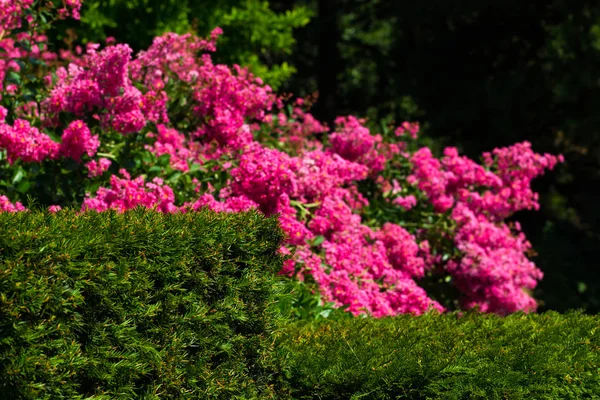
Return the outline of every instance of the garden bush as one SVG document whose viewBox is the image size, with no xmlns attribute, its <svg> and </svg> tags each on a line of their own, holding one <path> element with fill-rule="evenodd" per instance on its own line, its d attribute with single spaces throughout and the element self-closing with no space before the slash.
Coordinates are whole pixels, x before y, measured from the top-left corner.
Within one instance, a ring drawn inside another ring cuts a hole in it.
<svg viewBox="0 0 600 400">
<path fill-rule="evenodd" d="M 278 371 L 271 334 L 278 326 L 276 311 L 272 308 L 276 272 L 281 269 L 282 261 L 277 251 L 283 236 L 274 217 L 265 218 L 254 211 L 236 214 L 216 213 L 206 210 L 195 213 L 163 214 L 139 208 L 122 214 L 115 211 L 78 213 L 72 210 L 0 214 L 0 382 L 0 399 L 104 399 L 273 398 Z"/>
<path fill-rule="evenodd" d="M 401 316 L 378 319 L 362 318 L 336 321 L 304 322 L 288 326 L 277 334 L 276 355 L 286 362 L 286 381 L 291 389 L 291 399 L 398 399 L 600 399 L 600 318 L 575 312 L 562 315 L 555 312 L 528 315 L 517 313 L 506 317 L 470 312 L 465 313 L 450 313 L 443 315 Z"/>
</svg>

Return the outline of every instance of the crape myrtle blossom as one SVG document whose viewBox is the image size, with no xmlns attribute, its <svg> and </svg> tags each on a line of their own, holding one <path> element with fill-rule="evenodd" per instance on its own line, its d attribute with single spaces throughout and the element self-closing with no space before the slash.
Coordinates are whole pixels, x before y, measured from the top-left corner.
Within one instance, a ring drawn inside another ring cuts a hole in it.
<svg viewBox="0 0 600 400">
<path fill-rule="evenodd" d="M 27 209 L 19 202 L 11 203 L 9 199 L 4 195 L 0 195 L 0 212 L 16 212 L 27 211 Z"/>
<path fill-rule="evenodd" d="M 70 123 L 63 133 L 59 152 L 62 156 L 69 157 L 79 162 L 84 153 L 91 157 L 95 155 L 100 144 L 98 135 L 92 135 L 89 129 L 82 120 L 77 120 Z"/>
<path fill-rule="evenodd" d="M 128 45 L 120 45 L 110 46 L 98 52 L 99 45 L 90 45 L 80 64 L 70 63 L 66 70 L 63 66 L 57 70 L 58 82 L 52 90 L 49 98 L 42 103 L 44 110 L 50 117 L 47 122 L 51 126 L 56 126 L 58 122 L 57 117 L 60 112 L 68 112 L 80 117 L 88 113 L 96 112 L 103 109 L 108 111 L 101 115 L 100 119 L 104 128 L 110 127 L 119 132 L 125 134 L 137 132 L 146 125 L 146 116 L 143 111 L 149 111 L 153 116 L 157 112 L 148 107 L 141 92 L 132 83 L 129 77 L 128 66 L 130 62 L 132 50 Z"/>
<path fill-rule="evenodd" d="M 408 182 L 416 186 L 425 193 L 438 212 L 446 212 L 458 201 L 465 203 L 470 208 L 478 213 L 484 213 L 494 220 L 501 220 L 520 210 L 527 209 L 539 209 L 538 195 L 531 190 L 531 181 L 547 169 L 552 169 L 559 162 L 563 161 L 562 156 L 540 155 L 533 152 L 530 143 L 524 142 L 512 146 L 494 150 L 492 153 L 483 153 L 484 163 L 489 170 L 467 158 L 459 156 L 456 148 L 446 148 L 441 161 L 435 158 L 428 148 L 421 148 L 411 158 L 413 173 L 407 178 Z"/>
<path fill-rule="evenodd" d="M 403 294 L 410 305 L 405 303 L 403 313 L 410 312 L 418 315 L 431 307 L 442 308 L 430 299 L 403 270 L 393 268 L 389 261 L 385 244 L 379 240 L 369 243 L 366 238 L 371 233 L 367 227 L 359 225 L 334 234 L 323 243 L 326 264 L 331 268 L 331 280 L 334 284 L 331 300 L 350 305 L 349 312 L 365 310 L 376 316 L 392 315 L 399 311 L 390 306 L 389 301 L 391 300 L 389 291 L 393 291 L 397 284 L 403 288 Z M 382 293 L 376 281 L 381 281 L 383 288 L 389 289 Z M 412 282 L 414 286 L 408 291 L 408 282 Z"/>
<path fill-rule="evenodd" d="M 296 171 L 298 195 L 299 199 L 310 203 L 322 198 L 333 191 L 336 188 L 349 185 L 355 181 L 364 180 L 368 175 L 368 168 L 363 165 L 348 161 L 344 159 L 336 153 L 325 152 L 320 150 L 306 152 L 300 157 L 298 157 L 299 162 Z"/>
<path fill-rule="evenodd" d="M 189 170 L 189 167 L 187 161 L 194 158 L 194 154 L 188 147 L 186 137 L 175 129 L 169 128 L 163 124 L 157 124 L 157 134 L 151 132 L 146 135 L 148 137 L 156 137 L 156 141 L 152 146 L 148 145 L 144 146 L 147 150 L 152 151 L 155 155 L 160 156 L 164 154 L 170 154 L 170 164 L 173 169 L 185 172 Z"/>
<path fill-rule="evenodd" d="M 205 207 L 217 212 L 243 212 L 248 211 L 253 208 L 258 208 L 258 204 L 244 196 L 232 196 L 221 202 L 216 200 L 212 194 L 205 193 L 197 200 L 193 203 L 186 203 L 181 210 L 183 212 L 190 210 L 196 211 Z"/>
<path fill-rule="evenodd" d="M 213 65 L 210 55 L 204 54 L 202 58 L 202 64 L 198 70 L 198 89 L 194 93 L 195 106 L 194 111 L 197 115 L 205 119 L 205 124 L 195 132 L 197 137 L 204 137 L 209 141 L 214 139 L 221 145 L 228 146 L 236 150 L 240 149 L 252 142 L 253 136 L 246 122 L 247 119 L 263 120 L 265 111 L 271 107 L 274 99 L 270 87 L 261 85 L 262 81 L 250 75 L 246 69 L 235 66 L 235 74 L 225 65 Z"/>
<path fill-rule="evenodd" d="M 193 113 L 205 122 L 196 129 L 194 136 L 208 141 L 215 140 L 221 145 L 229 147 L 234 150 L 238 150 L 252 142 L 251 127 L 245 122 L 249 119 L 262 120 L 273 103 L 275 98 L 270 87 L 248 73 L 247 69 L 235 65 L 233 71 L 225 65 L 214 65 L 209 54 L 196 55 L 201 51 L 215 51 L 215 41 L 222 32 L 220 28 L 216 28 L 211 34 L 210 40 L 203 40 L 188 34 L 180 35 L 169 33 L 155 39 L 148 51 L 141 52 L 131 64 L 131 75 L 134 80 L 143 82 L 150 87 L 166 85 L 170 79 L 177 79 L 184 82 L 189 86 L 193 103 Z"/>
<path fill-rule="evenodd" d="M 267 148 L 257 143 L 252 143 L 240 157 L 239 166 L 231 170 L 231 175 L 233 179 L 232 188 L 234 194 L 246 196 L 260 205 L 261 210 L 267 214 L 271 214 L 276 207 L 279 197 L 284 194 L 295 196 L 298 188 L 295 172 L 298 168 L 298 160 L 293 158 L 278 150 Z"/>
<path fill-rule="evenodd" d="M 99 188 L 95 198 L 89 196 L 85 199 L 82 205 L 82 211 L 94 210 L 100 212 L 112 209 L 122 212 L 134 208 L 139 205 L 149 208 L 156 208 L 159 212 L 172 213 L 180 209 L 173 204 L 175 198 L 172 188 L 163 184 L 163 180 L 159 178 L 154 178 L 152 183 L 144 182 L 143 176 L 132 180 L 130 175 L 124 168 L 118 172 L 124 177 L 120 178 L 115 175 L 110 177 L 111 188 Z"/>
<path fill-rule="evenodd" d="M 22 119 L 17 119 L 12 126 L 6 123 L 5 120 L 7 113 L 6 109 L 0 106 L 0 148 L 6 149 L 8 163 L 13 164 L 18 158 L 27 163 L 38 163 L 46 159 L 56 159 L 59 154 L 61 146 L 59 143 L 55 142 L 48 136 L 41 132 L 27 121 Z"/>
<path fill-rule="evenodd" d="M 394 204 L 399 206 L 408 211 L 412 208 L 417 204 L 417 200 L 415 196 L 413 195 L 409 195 L 404 197 L 403 196 L 399 196 L 395 198 L 392 202 Z"/>
<path fill-rule="evenodd" d="M 396 136 L 402 136 L 408 133 L 408 135 L 415 139 L 417 138 L 417 135 L 420 130 L 420 126 L 418 122 L 413 122 L 413 123 L 406 121 L 399 126 L 399 128 L 398 126 L 394 132 Z"/>
<path fill-rule="evenodd" d="M 32 0 L 0 0 L 0 39 L 8 32 L 14 29 L 22 27 L 22 21 L 25 10 L 31 7 L 34 1 Z"/>
<path fill-rule="evenodd" d="M 106 158 L 101 158 L 98 160 L 93 160 L 86 163 L 86 167 L 88 170 L 88 178 L 92 178 L 100 176 L 105 172 L 106 172 L 112 163 L 112 161 Z"/>
<path fill-rule="evenodd" d="M 458 223 L 459 227 L 454 240 L 457 248 L 465 254 L 460 261 L 453 261 L 448 264 L 447 269 L 456 281 L 457 286 L 465 296 L 463 300 L 467 308 L 478 306 L 483 311 L 506 314 L 518 311 L 533 311 L 536 307 L 535 301 L 524 290 L 534 288 L 544 274 L 524 255 L 532 247 L 521 231 L 515 236 L 505 224 L 496 224 L 489 221 L 482 215 L 477 215 L 463 204 L 459 204 L 453 211 L 453 217 Z"/>
<path fill-rule="evenodd" d="M 563 159 L 534 153 L 527 142 L 483 154 L 483 166 L 459 154 L 455 148 L 447 148 L 438 160 L 427 147 L 411 152 L 405 140 L 418 137 L 419 124 L 404 122 L 393 132 L 394 144 L 369 131 L 362 120 L 352 116 L 338 117 L 331 132 L 302 107 L 304 102 L 297 100 L 289 113 L 283 112 L 283 100 L 273 94 L 270 87 L 243 68 L 214 64 L 209 52 L 215 51 L 220 29 L 215 29 L 208 39 L 170 33 L 155 39 L 150 47 L 133 57 L 129 45 L 109 43 L 103 48 L 95 44 L 60 57 L 43 50 L 37 56 L 63 64 L 45 78 L 49 93 L 39 108 L 32 104 L 13 112 L 7 124 L 7 110 L 0 108 L 0 147 L 11 165 L 21 159 L 21 166 L 70 158 L 77 161 L 98 190 L 87 192 L 80 211 L 130 210 L 138 205 L 166 213 L 191 212 L 206 208 L 219 212 L 237 212 L 255 209 L 269 216 L 276 214 L 287 239 L 279 252 L 290 256 L 280 273 L 316 283 L 324 300 L 345 307 L 354 315 L 367 314 L 378 317 L 403 313 L 421 314 L 430 310 L 445 310 L 418 285 L 418 280 L 433 272 L 448 274 L 461 294 L 463 308 L 479 307 L 483 311 L 504 314 L 520 310 L 531 311 L 537 307 L 529 292 L 543 275 L 527 257 L 531 245 L 517 228 L 513 231 L 502 221 L 516 211 L 540 207 L 530 185 L 533 179 Z M 420 228 L 410 228 L 401 221 L 384 222 L 365 219 L 374 202 L 372 193 L 361 192 L 359 181 L 372 180 L 386 197 L 388 206 L 401 208 L 408 221 L 424 221 Z M 170 169 L 193 183 L 191 189 L 169 175 L 169 186 L 160 176 L 147 181 L 149 164 L 106 152 L 126 141 L 140 145 L 126 157 L 170 156 Z M 0 210 L 9 212 L 26 211 L 22 204 L 1 195 Z M 0 74 L 20 68 L 11 58 L 0 58 Z M 399 160 L 404 172 L 395 172 L 393 180 L 383 173 Z M 32 121 L 39 121 L 46 132 L 53 130 L 62 139 L 56 143 Z M 5 41 L 12 58 L 29 56 Z M 445 224 L 425 224 L 425 213 Z M 122 167 L 138 161 L 135 174 Z M 0 21 L 6 25 L 11 17 L 0 13 Z M 73 10 L 78 2 L 69 0 L 64 5 Z M 62 207 L 50 203 L 49 211 L 56 212 Z M 190 171 L 193 162 L 204 166 Z M 3 93 L 19 89 L 2 87 Z M 176 193 L 183 204 L 175 205 Z"/>
<path fill-rule="evenodd" d="M 379 148 L 382 141 L 381 135 L 374 135 L 370 134 L 369 129 L 362 125 L 365 121 L 356 118 L 352 116 L 346 117 L 338 117 L 335 122 L 339 128 L 337 132 L 332 133 L 329 137 L 332 151 L 338 154 L 347 160 L 359 163 L 368 167 L 370 172 L 375 173 L 381 172 L 384 168 L 386 158 Z"/>
<path fill-rule="evenodd" d="M 530 186 L 531 180 L 562 161 L 562 156 L 542 155 L 533 153 L 527 141 L 484 154 L 484 163 L 489 170 L 464 157 L 460 157 L 456 148 L 446 148 L 441 162 L 434 158 L 428 149 L 420 149 L 413 157 L 414 173 L 411 177 L 412 182 L 425 192 L 438 211 L 446 211 L 453 206 L 450 217 L 458 224 L 453 240 L 456 247 L 463 255 L 461 260 L 449 260 L 445 270 L 452 275 L 456 285 L 464 295 L 462 300 L 465 308 L 478 307 L 483 311 L 505 314 L 520 310 L 534 311 L 537 303 L 526 291 L 534 288 L 543 275 L 526 256 L 531 246 L 521 231 L 514 234 L 502 220 L 519 210 L 538 208 L 537 194 L 533 193 Z"/>
<path fill-rule="evenodd" d="M 323 143 L 314 136 L 328 132 L 327 128 L 317 120 L 310 113 L 306 112 L 297 106 L 292 109 L 292 113 L 289 118 L 283 112 L 279 112 L 276 117 L 271 114 L 266 115 L 263 121 L 269 128 L 272 134 L 278 135 L 278 141 L 285 144 L 290 153 L 300 154 L 311 151 L 320 150 L 324 149 Z M 303 99 L 297 99 L 295 104 L 300 105 L 304 103 L 298 101 Z"/>
<path fill-rule="evenodd" d="M 46 159 L 56 159 L 60 157 L 69 157 L 79 162 L 84 153 L 90 157 L 94 156 L 100 143 L 97 135 L 91 135 L 89 128 L 81 121 L 74 121 L 64 130 L 61 143 L 54 142 L 51 138 L 30 125 L 27 120 L 17 119 L 12 127 L 5 123 L 6 110 L 0 106 L 0 148 L 6 148 L 8 162 L 13 164 L 18 158 L 27 163 L 38 163 Z"/>
<path fill-rule="evenodd" d="M 297 210 L 291 206 L 290 199 L 287 194 L 282 194 L 279 198 L 275 212 L 279 214 L 279 220 L 281 229 L 287 234 L 287 244 L 298 246 L 302 246 L 309 240 L 314 239 L 315 235 L 303 223 L 298 220 Z"/>
</svg>

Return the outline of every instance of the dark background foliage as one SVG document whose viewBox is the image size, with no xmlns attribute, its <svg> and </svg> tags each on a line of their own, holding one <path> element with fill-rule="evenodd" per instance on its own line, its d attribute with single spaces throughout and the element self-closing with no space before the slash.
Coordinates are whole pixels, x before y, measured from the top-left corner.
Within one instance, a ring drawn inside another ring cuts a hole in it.
<svg viewBox="0 0 600 400">
<path fill-rule="evenodd" d="M 281 91 L 302 96 L 320 92 L 314 111 L 319 118 L 330 123 L 338 115 L 353 114 L 368 118 L 374 130 L 391 121 L 420 120 L 425 134 L 438 147 L 451 144 L 476 160 L 483 151 L 528 139 L 538 152 L 563 153 L 568 161 L 533 184 L 541 199 L 541 209 L 516 215 L 539 255 L 534 260 L 546 275 L 535 294 L 541 301 L 541 310 L 582 308 L 591 313 L 600 312 L 600 283 L 595 273 L 600 252 L 598 186 L 600 175 L 600 2 L 587 0 L 518 1 L 510 0 L 419 1 L 387 0 L 252 0 L 206 1 L 86 0 L 81 23 L 64 22 L 56 32 L 68 27 L 76 28 L 79 42 L 99 41 L 111 35 L 139 50 L 150 44 L 152 36 L 165 31 L 208 33 L 217 24 L 226 30 L 216 60 L 244 64 Z"/>
</svg>

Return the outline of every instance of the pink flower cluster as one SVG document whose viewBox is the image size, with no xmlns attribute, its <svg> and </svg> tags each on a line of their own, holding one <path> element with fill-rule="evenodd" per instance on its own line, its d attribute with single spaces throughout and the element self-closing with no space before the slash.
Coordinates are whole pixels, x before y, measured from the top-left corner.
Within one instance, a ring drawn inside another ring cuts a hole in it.
<svg viewBox="0 0 600 400">
<path fill-rule="evenodd" d="M 411 161 L 414 166 L 412 175 L 406 177 L 409 184 L 417 185 L 418 189 L 425 193 L 433 205 L 436 212 L 445 212 L 453 206 L 454 200 L 452 196 L 446 192 L 446 187 L 448 183 L 449 173 L 443 170 L 440 161 L 435 158 L 429 148 L 422 148 L 412 155 Z"/>
<path fill-rule="evenodd" d="M 327 151 L 316 150 L 307 152 L 298 158 L 299 162 L 295 177 L 298 187 L 298 195 L 299 199 L 309 203 L 323 198 L 334 191 L 334 189 L 345 186 L 364 179 L 368 177 L 368 168 L 363 165 L 345 160 L 337 154 Z M 363 203 L 367 200 L 360 198 Z"/>
<path fill-rule="evenodd" d="M 298 189 L 295 174 L 297 167 L 297 160 L 280 151 L 273 149 L 269 149 L 257 144 L 252 144 L 240 158 L 239 166 L 230 171 L 233 179 L 231 187 L 234 195 L 243 195 L 260 205 L 262 211 L 268 214 L 272 213 L 276 206 L 280 196 L 284 194 L 295 195 Z"/>
<path fill-rule="evenodd" d="M 60 150 L 61 155 L 80 161 L 82 156 L 84 153 L 91 157 L 95 155 L 100 144 L 99 137 L 98 135 L 92 135 L 89 129 L 82 120 L 77 120 L 70 123 L 68 127 L 63 132 Z"/>
<path fill-rule="evenodd" d="M 414 278 L 422 278 L 425 274 L 425 269 L 431 267 L 431 265 L 427 265 L 424 257 L 422 257 L 423 249 L 429 249 L 428 243 L 424 241 L 421 245 L 417 243 L 415 236 L 411 234 L 399 225 L 390 223 L 385 223 L 380 231 L 377 232 L 376 236 L 385 246 L 390 263 L 395 269 L 403 272 L 407 277 Z"/>
<path fill-rule="evenodd" d="M 23 15 L 25 10 L 31 7 L 33 0 L 0 0 L 0 32 L 4 33 L 21 27 Z"/>
<path fill-rule="evenodd" d="M 21 64 L 17 60 L 26 60 L 30 57 L 42 60 L 46 62 L 56 59 L 56 54 L 48 51 L 46 43 L 47 36 L 39 34 L 34 34 L 27 32 L 21 32 L 15 35 L 2 38 L 2 30 L 0 27 L 0 101 L 3 97 L 1 93 L 5 92 L 11 94 L 15 94 L 18 89 L 17 83 L 9 83 L 4 81 L 10 72 L 21 74 L 29 72 L 22 69 Z M 27 49 L 23 46 L 18 46 L 18 42 L 31 42 L 31 48 Z"/>
<path fill-rule="evenodd" d="M 114 175 L 110 177 L 111 189 L 99 188 L 95 198 L 87 197 L 84 201 L 82 207 L 82 211 L 93 210 L 100 212 L 112 209 L 123 212 L 141 205 L 147 208 L 156 208 L 159 212 L 172 213 L 178 211 L 178 207 L 173 204 L 175 197 L 172 189 L 168 186 L 163 184 L 163 180 L 155 177 L 152 183 L 145 183 L 142 176 L 132 180 L 130 175 L 126 170 L 122 169 L 118 172 L 124 177 L 120 178 Z"/>
<path fill-rule="evenodd" d="M 195 136 L 208 141 L 215 140 L 222 146 L 227 146 L 234 150 L 240 149 L 252 142 L 252 134 L 246 119 L 262 120 L 271 106 L 274 100 L 270 87 L 262 84 L 261 80 L 252 76 L 246 69 L 234 66 L 235 73 L 226 65 L 214 65 L 209 53 L 197 58 L 198 51 L 215 51 L 215 41 L 222 32 L 218 27 L 211 34 L 210 40 L 204 40 L 188 35 L 178 35 L 171 33 L 155 39 L 151 47 L 146 51 L 141 52 L 131 66 L 131 74 L 134 79 L 142 82 L 150 88 L 167 84 L 170 77 L 186 83 L 190 90 L 190 103 L 193 107 L 193 113 L 205 122 L 196 129 Z"/>
<path fill-rule="evenodd" d="M 316 275 L 315 279 L 319 284 L 325 299 L 339 305 L 348 305 L 348 311 L 356 315 L 366 313 L 378 317 L 403 313 L 419 314 L 432 309 L 441 311 L 445 309 L 438 303 L 430 299 L 422 288 L 420 288 L 412 278 L 423 273 L 418 269 L 424 267 L 424 260 L 416 256 L 419 249 L 412 236 L 408 234 L 402 238 L 391 237 L 392 228 L 387 226 L 387 231 L 375 232 L 369 228 L 360 224 L 360 218 L 352 218 L 351 222 L 340 228 L 341 219 L 337 219 L 329 228 L 327 238 L 321 247 L 325 250 L 326 268 L 319 266 L 323 271 Z M 407 242 L 401 243 L 397 240 L 403 238 Z M 336 223 L 339 229 L 334 231 Z M 398 227 L 397 232 L 403 229 Z"/>
<path fill-rule="evenodd" d="M 484 154 L 484 163 L 489 170 L 465 157 L 460 157 L 456 148 L 446 148 L 441 162 L 434 158 L 429 149 L 423 148 L 416 152 L 411 159 L 415 170 L 408 180 L 424 192 L 438 212 L 444 212 L 452 208 L 451 217 L 458 225 L 453 239 L 457 249 L 463 253 L 462 259 L 448 261 L 446 269 L 454 279 L 457 286 L 464 295 L 463 302 L 467 308 L 478 306 L 481 310 L 505 314 L 519 310 L 530 311 L 535 310 L 536 303 L 526 291 L 535 287 L 542 274 L 526 256 L 531 246 L 521 232 L 515 236 L 502 220 L 518 210 L 538 208 L 537 195 L 531 189 L 530 184 L 534 178 L 563 160 L 561 156 L 534 154 L 529 143 L 525 142 Z"/>
<path fill-rule="evenodd" d="M 198 70 L 198 89 L 194 93 L 194 99 L 197 104 L 194 111 L 197 115 L 205 119 L 205 125 L 196 131 L 196 136 L 205 136 L 207 140 L 215 140 L 221 145 L 228 146 L 236 150 L 247 145 L 254 139 L 245 120 L 250 118 L 260 120 L 264 118 L 266 110 L 270 108 L 274 98 L 271 94 L 270 86 L 260 86 L 261 80 L 253 77 L 245 70 L 235 65 L 236 75 L 225 65 L 213 65 L 209 55 L 205 54 L 202 58 L 203 64 Z"/>
<path fill-rule="evenodd" d="M 175 129 L 170 128 L 163 124 L 157 124 L 157 134 L 151 133 L 146 134 L 149 137 L 156 137 L 156 141 L 152 146 L 148 145 L 144 147 L 158 156 L 165 154 L 170 154 L 170 164 L 173 169 L 179 170 L 184 172 L 189 170 L 187 160 L 194 159 L 196 158 L 193 151 L 188 148 L 186 137 Z"/>
<path fill-rule="evenodd" d="M 75 19 L 79 20 L 80 16 L 81 0 L 63 0 L 63 7 L 58 9 L 58 14 L 60 18 L 66 18 L 70 16 Z"/>
<path fill-rule="evenodd" d="M 420 126 L 418 122 L 413 122 L 413 123 L 406 121 L 396 128 L 395 132 L 394 132 L 396 136 L 402 136 L 406 134 L 407 132 L 413 139 L 417 139 L 417 135 L 420 130 Z"/>
<path fill-rule="evenodd" d="M 49 122 L 53 127 L 58 124 L 57 117 L 60 112 L 66 112 L 82 117 L 89 113 L 96 113 L 103 109 L 107 111 L 99 116 L 95 114 L 105 128 L 110 127 L 123 134 L 137 132 L 146 125 L 146 117 L 144 111 L 149 109 L 156 113 L 144 103 L 145 98 L 142 94 L 131 82 L 129 78 L 128 66 L 131 58 L 131 50 L 128 45 L 118 45 L 108 47 L 97 53 L 97 45 L 88 46 L 88 51 L 79 64 L 71 63 L 66 70 L 63 66 L 57 70 L 58 82 L 51 92 L 49 97 L 43 104 L 44 111 L 51 117 Z"/>
<path fill-rule="evenodd" d="M 332 150 L 347 160 L 360 163 L 368 167 L 370 172 L 375 173 L 381 172 L 384 168 L 386 157 L 380 150 L 378 145 L 383 141 L 381 135 L 371 135 L 368 128 L 362 125 L 365 121 L 356 118 L 352 116 L 346 117 L 338 117 L 335 122 L 340 128 L 338 132 L 333 133 L 329 136 Z"/>
<path fill-rule="evenodd" d="M 98 160 L 93 160 L 86 163 L 86 167 L 88 170 L 88 177 L 92 178 L 100 176 L 107 171 L 111 164 L 111 160 L 105 158 L 101 158 Z"/>
<path fill-rule="evenodd" d="M 12 126 L 4 122 L 6 114 L 6 110 L 0 106 L 0 148 L 6 149 L 8 162 L 12 164 L 19 158 L 24 162 L 28 163 L 33 162 L 39 163 L 47 158 L 53 159 L 57 158 L 61 148 L 60 144 L 55 142 L 48 136 L 42 133 L 35 127 L 31 126 L 29 122 L 21 119 L 17 119 Z"/>
<path fill-rule="evenodd" d="M 201 195 L 199 199 L 193 203 L 185 204 L 180 211 L 184 212 L 188 209 L 195 211 L 205 207 L 217 212 L 242 212 L 247 211 L 253 208 L 258 208 L 258 204 L 244 196 L 233 196 L 229 197 L 222 202 L 216 200 L 213 195 L 207 193 L 202 195 Z"/>
<path fill-rule="evenodd" d="M 282 112 L 278 112 L 276 120 L 273 114 L 266 115 L 263 121 L 268 124 L 271 132 L 278 135 L 278 142 L 285 143 L 290 152 L 300 154 L 306 151 L 323 150 L 323 145 L 320 140 L 315 140 L 314 135 L 322 134 L 328 132 L 327 128 L 317 120 L 309 113 L 298 107 L 303 104 L 302 99 L 297 99 L 296 102 L 298 106 L 293 108 L 293 111 L 289 118 Z M 277 102 L 278 104 L 283 101 L 277 98 Z"/>
<path fill-rule="evenodd" d="M 465 157 L 459 156 L 456 148 L 445 148 L 443 160 L 436 159 L 428 148 L 422 148 L 413 154 L 411 161 L 414 167 L 413 174 L 406 179 L 425 193 L 438 212 L 446 212 L 458 201 L 462 202 L 478 213 L 485 213 L 493 219 L 502 220 L 518 210 L 538 208 L 537 195 L 531 189 L 531 181 L 547 169 L 551 169 L 563 158 L 547 154 L 540 155 L 533 152 L 529 143 L 525 142 L 484 154 L 484 161 L 486 166 L 496 171 L 491 171 Z"/>
<path fill-rule="evenodd" d="M 459 225 L 455 238 L 456 246 L 464 255 L 461 260 L 448 262 L 447 269 L 464 295 L 463 301 L 466 308 L 478 306 L 481 311 L 506 314 L 518 311 L 535 311 L 536 303 L 525 290 L 534 288 L 543 275 L 533 262 L 529 261 L 526 255 L 531 246 L 520 231 L 515 237 L 506 225 L 490 222 L 482 214 L 478 215 L 460 203 L 453 211 L 453 217 Z"/>
<path fill-rule="evenodd" d="M 27 163 L 39 163 L 46 159 L 56 159 L 61 156 L 72 158 L 78 162 L 85 152 L 90 158 L 94 156 L 100 144 L 98 135 L 92 135 L 88 127 L 80 120 L 72 122 L 64 131 L 61 143 L 54 142 L 51 138 L 34 127 L 30 125 L 28 121 L 18 118 L 12 126 L 5 123 L 6 109 L 0 107 L 0 148 L 7 148 L 7 159 L 12 165 L 18 158 Z"/>
<path fill-rule="evenodd" d="M 14 203 L 16 204 L 12 204 L 8 198 L 4 195 L 0 195 L 0 212 L 19 212 L 28 210 L 19 202 Z"/>
</svg>

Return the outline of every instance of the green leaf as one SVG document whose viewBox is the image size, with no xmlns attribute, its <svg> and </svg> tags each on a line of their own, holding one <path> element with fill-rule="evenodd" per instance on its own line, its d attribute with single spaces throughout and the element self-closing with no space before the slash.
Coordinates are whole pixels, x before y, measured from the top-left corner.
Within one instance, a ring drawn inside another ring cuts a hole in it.
<svg viewBox="0 0 600 400">
<path fill-rule="evenodd" d="M 21 166 L 15 172 L 14 176 L 13 174 L 12 184 L 14 185 L 20 182 L 24 175 L 24 171 Z"/>
<path fill-rule="evenodd" d="M 87 192 L 88 192 L 93 195 L 94 195 L 99 188 L 100 188 L 101 184 L 101 182 L 96 182 L 89 186 Z"/>
<path fill-rule="evenodd" d="M 5 81 L 9 83 L 15 84 L 17 85 L 21 84 L 21 78 L 19 74 L 17 72 L 13 71 L 9 71 L 6 75 Z"/>
<path fill-rule="evenodd" d="M 169 163 L 171 156 L 170 154 L 163 154 L 158 158 L 157 163 L 159 165 L 165 167 L 169 165 Z"/>
<path fill-rule="evenodd" d="M 142 159 L 144 163 L 148 164 L 152 163 L 154 159 L 153 154 L 147 151 L 146 151 L 142 153 Z"/>
<path fill-rule="evenodd" d="M 62 142 L 61 141 L 61 136 L 58 135 L 56 131 L 50 130 L 45 132 L 52 140 L 58 143 Z"/>
<path fill-rule="evenodd" d="M 201 164 L 197 163 L 192 163 L 188 172 L 189 173 L 193 173 L 199 171 L 201 168 L 202 167 Z"/>
<path fill-rule="evenodd" d="M 18 188 L 16 188 L 19 193 L 23 193 L 27 192 L 32 185 L 32 182 L 25 180 L 26 181 L 21 181 L 17 187 Z"/>
<path fill-rule="evenodd" d="M 180 171 L 176 171 L 170 178 L 169 176 L 168 182 L 172 183 L 176 183 L 179 178 L 180 178 L 182 174 Z"/>
<path fill-rule="evenodd" d="M 317 246 L 321 245 L 324 241 L 325 240 L 324 236 L 320 235 L 314 238 L 312 242 L 312 246 Z"/>
</svg>

